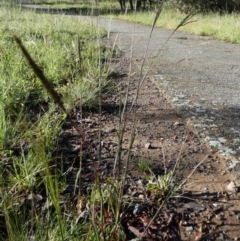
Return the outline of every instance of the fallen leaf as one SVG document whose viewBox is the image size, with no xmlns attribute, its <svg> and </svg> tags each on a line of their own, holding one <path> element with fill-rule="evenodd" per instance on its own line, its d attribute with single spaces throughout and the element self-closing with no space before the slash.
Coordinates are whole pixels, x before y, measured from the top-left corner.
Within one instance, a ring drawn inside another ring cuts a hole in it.
<svg viewBox="0 0 240 241">
<path fill-rule="evenodd" d="M 132 226 L 128 226 L 128 229 L 136 236 L 140 238 L 142 237 L 143 233 L 139 232 L 139 230 Z"/>
</svg>

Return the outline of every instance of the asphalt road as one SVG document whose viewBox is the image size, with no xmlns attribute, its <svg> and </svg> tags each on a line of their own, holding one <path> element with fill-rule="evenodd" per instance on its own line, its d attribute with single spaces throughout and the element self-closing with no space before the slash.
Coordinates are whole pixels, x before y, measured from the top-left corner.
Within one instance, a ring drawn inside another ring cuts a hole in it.
<svg viewBox="0 0 240 241">
<path fill-rule="evenodd" d="M 163 46 L 167 39 L 171 35 L 172 31 L 161 28 L 155 28 L 148 44 L 151 27 L 119 20 L 97 17 L 75 16 L 86 21 L 91 21 L 98 26 L 106 28 L 109 36 L 128 57 L 132 51 L 134 60 L 140 62 L 145 55 L 146 49 L 148 45 L 146 69 L 149 65 L 150 67 L 148 75 L 152 76 L 160 91 L 164 92 L 168 96 L 169 100 L 177 109 L 177 110 L 189 120 L 189 124 L 193 126 L 202 138 L 216 151 L 230 160 L 229 165 L 235 164 L 239 168 L 237 162 L 240 156 L 240 71 L 240 45 L 227 43 L 215 39 L 211 37 L 197 36 L 179 31 L 175 32 L 165 46 Z"/>
</svg>

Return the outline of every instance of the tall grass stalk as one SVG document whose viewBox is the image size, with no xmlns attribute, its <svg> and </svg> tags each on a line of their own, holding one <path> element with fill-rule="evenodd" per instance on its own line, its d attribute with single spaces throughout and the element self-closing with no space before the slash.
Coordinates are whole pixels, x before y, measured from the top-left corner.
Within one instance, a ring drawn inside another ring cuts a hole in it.
<svg viewBox="0 0 240 241">
<path fill-rule="evenodd" d="M 5 138 L 7 134 L 7 123 L 5 118 L 6 118 L 4 107 L 3 103 L 0 100 L 0 117 L 1 115 L 0 122 L 0 151 L 2 151 L 5 145 Z"/>
<path fill-rule="evenodd" d="M 128 150 L 128 152 L 125 164 L 125 171 L 123 172 L 121 184 L 122 183 L 121 189 L 120 187 L 119 192 L 119 198 L 118 209 L 120 210 L 122 203 L 121 199 L 122 200 L 124 185 L 127 175 L 131 152 L 135 138 L 136 118 L 137 111 L 136 107 L 136 103 L 140 92 L 141 86 L 146 76 L 147 72 L 143 75 L 143 67 L 145 66 L 145 62 L 147 57 L 148 49 L 150 42 L 153 30 L 155 26 L 156 22 L 159 17 L 163 7 L 163 2 L 161 3 L 159 7 L 156 13 L 156 14 L 152 27 L 149 37 L 146 49 L 143 57 L 142 64 L 140 70 L 140 74 L 134 101 L 133 100 L 132 107 L 135 105 L 134 111 L 133 122 L 130 140 Z M 131 48 L 130 59 L 129 73 L 128 76 L 127 87 L 123 109 L 120 115 L 119 127 L 118 138 L 118 147 L 114 164 L 114 172 L 118 164 L 118 173 L 120 173 L 121 150 L 122 142 L 124 134 L 125 127 L 127 119 L 126 116 L 127 111 L 127 106 L 129 94 L 129 90 L 132 73 L 132 65 L 133 57 L 132 59 L 133 53 L 133 47 Z M 118 224 L 120 216 L 118 211 L 116 217 L 115 221 L 116 219 L 115 225 L 119 225 Z M 161 210 L 159 209 L 158 213 Z"/>
<path fill-rule="evenodd" d="M 80 132 L 79 130 L 80 138 L 80 154 L 79 152 L 80 158 L 80 164 L 79 169 L 76 176 L 75 183 L 76 188 L 78 183 L 78 194 L 80 197 L 81 193 L 81 177 L 80 179 L 82 169 L 83 153 L 83 131 L 82 122 L 81 120 L 80 127 Z M 79 35 L 78 37 L 78 46 L 77 50 L 79 63 L 79 71 L 77 71 L 78 77 L 80 81 L 82 81 L 82 77 L 81 74 L 83 70 L 82 63 L 82 48 L 81 39 Z M 82 100 L 83 96 L 83 89 L 81 84 L 79 100 L 80 112 L 80 118 L 82 121 L 83 117 L 83 104 Z M 76 192 L 76 189 L 75 188 L 74 193 Z M 73 125 L 74 127 L 74 122 Z"/>
</svg>

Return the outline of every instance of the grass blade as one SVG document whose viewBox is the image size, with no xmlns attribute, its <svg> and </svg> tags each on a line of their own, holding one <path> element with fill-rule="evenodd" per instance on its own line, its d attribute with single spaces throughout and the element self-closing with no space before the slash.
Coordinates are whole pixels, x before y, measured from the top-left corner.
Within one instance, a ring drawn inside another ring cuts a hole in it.
<svg viewBox="0 0 240 241">
<path fill-rule="evenodd" d="M 158 51 L 156 55 L 151 58 L 153 58 L 157 57 L 160 53 L 161 51 L 165 46 L 176 31 L 181 27 L 186 25 L 197 21 L 197 20 L 188 21 L 197 14 L 195 13 L 197 12 L 192 11 L 194 12 L 189 13 L 178 25 L 173 31 L 162 46 L 158 49 Z"/>
<path fill-rule="evenodd" d="M 64 104 L 61 99 L 61 97 L 55 90 L 53 85 L 47 78 L 44 74 L 43 72 L 38 66 L 32 58 L 26 49 L 23 45 L 21 41 L 18 37 L 14 36 L 14 39 L 20 48 L 22 52 L 26 58 L 30 66 L 33 70 L 36 75 L 41 81 L 43 85 L 62 110 L 66 113 L 67 113 L 66 108 L 65 110 Z"/>
<path fill-rule="evenodd" d="M 164 3 L 164 1 L 162 1 L 159 5 L 156 13 L 155 16 L 152 27 L 151 32 L 151 34 L 153 30 L 160 15 L 160 14 L 162 11 Z"/>
</svg>

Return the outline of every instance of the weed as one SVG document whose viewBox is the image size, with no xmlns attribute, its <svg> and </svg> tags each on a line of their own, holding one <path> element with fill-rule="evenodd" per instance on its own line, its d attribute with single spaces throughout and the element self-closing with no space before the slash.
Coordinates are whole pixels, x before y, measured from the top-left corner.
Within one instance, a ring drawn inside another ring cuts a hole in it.
<svg viewBox="0 0 240 241">
<path fill-rule="evenodd" d="M 163 176 L 158 175 L 157 178 L 153 173 L 152 176 L 148 182 L 146 188 L 148 190 L 153 192 L 159 196 L 159 201 L 164 199 L 171 191 L 171 189 L 174 190 L 173 186 L 171 182 L 173 174 L 173 172 L 171 171 L 169 172 Z M 172 192 L 171 195 L 173 194 Z"/>
<path fill-rule="evenodd" d="M 141 170 L 143 172 L 147 172 L 151 171 L 153 167 L 152 163 L 146 160 L 139 159 L 141 160 L 138 161 L 138 165 L 137 163 L 139 170 Z"/>
</svg>

